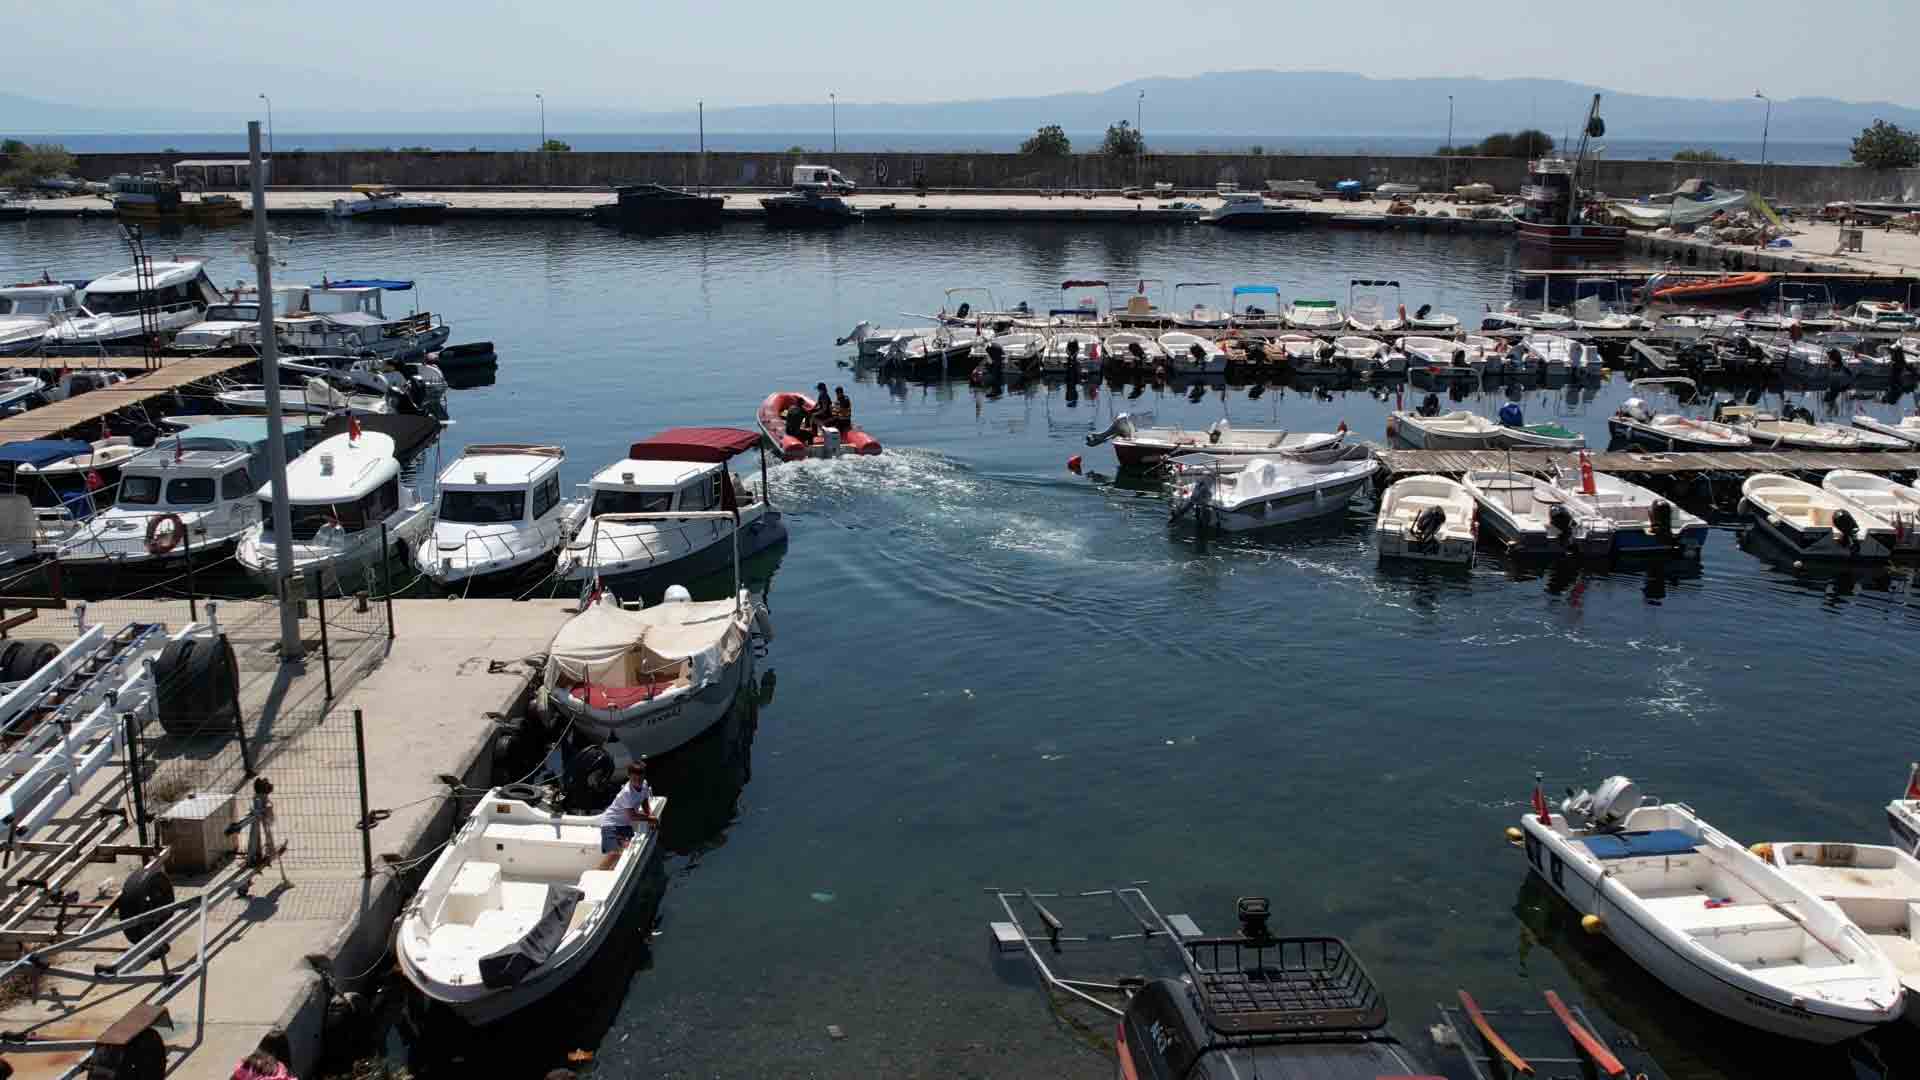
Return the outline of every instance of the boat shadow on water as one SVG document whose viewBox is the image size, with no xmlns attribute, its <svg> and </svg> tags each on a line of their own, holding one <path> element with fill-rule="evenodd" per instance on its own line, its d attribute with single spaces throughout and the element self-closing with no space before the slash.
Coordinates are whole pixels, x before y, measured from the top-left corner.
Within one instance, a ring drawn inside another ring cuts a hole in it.
<svg viewBox="0 0 1920 1080">
<path fill-rule="evenodd" d="M 1888 1080 L 1913 1075 L 1903 1067 L 1920 1055 L 1920 1033 L 1898 1024 L 1864 1038 L 1828 1047 L 1781 1038 L 1734 1023 L 1673 992 L 1631 960 L 1603 936 L 1588 935 L 1580 926 L 1580 914 L 1561 900 L 1533 873 L 1525 874 L 1512 909 L 1520 924 L 1516 958 L 1521 974 L 1551 982 L 1558 973 L 1529 969 L 1529 955 L 1543 945 L 1591 1002 L 1637 1038 L 1673 1080 L 1697 1077 L 1794 1077 L 1803 1080 Z"/>
</svg>

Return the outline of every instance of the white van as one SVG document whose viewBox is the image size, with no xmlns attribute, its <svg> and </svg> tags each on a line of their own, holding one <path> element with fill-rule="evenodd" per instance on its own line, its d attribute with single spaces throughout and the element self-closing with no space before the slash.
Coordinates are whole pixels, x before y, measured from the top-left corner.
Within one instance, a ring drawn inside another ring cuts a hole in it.
<svg viewBox="0 0 1920 1080">
<path fill-rule="evenodd" d="M 855 190 L 857 185 L 835 169 L 824 166 L 803 164 L 794 167 L 792 185 L 796 191 L 823 191 L 841 193 L 849 193 Z"/>
</svg>

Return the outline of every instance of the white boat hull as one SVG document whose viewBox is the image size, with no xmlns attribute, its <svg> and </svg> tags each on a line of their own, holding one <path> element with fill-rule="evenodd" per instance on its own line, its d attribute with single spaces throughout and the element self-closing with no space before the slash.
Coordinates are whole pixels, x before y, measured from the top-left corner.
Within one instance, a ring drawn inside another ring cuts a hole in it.
<svg viewBox="0 0 1920 1080">
<path fill-rule="evenodd" d="M 664 754 L 696 738 L 725 718 L 742 683 L 751 677 L 754 649 L 744 646 L 733 661 L 723 666 L 714 681 L 684 693 L 664 694 L 656 700 L 618 710 L 595 708 L 559 689 L 549 691 L 549 701 L 556 711 L 569 718 L 576 728 L 596 742 L 616 736 L 628 754 L 652 756 Z"/>
</svg>

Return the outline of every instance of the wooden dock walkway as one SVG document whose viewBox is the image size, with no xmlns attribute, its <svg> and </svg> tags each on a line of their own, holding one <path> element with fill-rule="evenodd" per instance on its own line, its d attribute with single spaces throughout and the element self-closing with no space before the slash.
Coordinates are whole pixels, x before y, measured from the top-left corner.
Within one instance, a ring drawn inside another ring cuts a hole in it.
<svg viewBox="0 0 1920 1080">
<path fill-rule="evenodd" d="M 203 357 L 166 359 L 162 368 L 106 387 L 0 419 L 0 443 L 57 437 L 84 428 L 119 410 L 208 379 L 258 367 L 258 359 L 247 357 Z M 70 367 L 79 370 L 89 366 L 88 357 L 73 357 Z"/>
<path fill-rule="evenodd" d="M 1599 472 L 1645 476 L 1666 476 L 1732 472 L 1745 473 L 1773 472 L 1822 474 L 1840 468 L 1876 473 L 1920 471 L 1920 452 L 1689 452 L 1661 453 L 1596 451 L 1590 454 L 1591 467 Z M 1541 473 L 1557 468 L 1572 474 L 1579 468 L 1576 451 L 1497 451 L 1380 450 L 1386 480 L 1417 474 L 1459 475 L 1484 470 Z"/>
</svg>

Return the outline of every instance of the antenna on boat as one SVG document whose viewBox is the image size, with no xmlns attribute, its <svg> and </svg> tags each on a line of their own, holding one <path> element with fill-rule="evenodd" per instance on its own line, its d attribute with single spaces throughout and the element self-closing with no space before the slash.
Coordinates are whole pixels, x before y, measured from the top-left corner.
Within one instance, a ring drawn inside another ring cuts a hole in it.
<svg viewBox="0 0 1920 1080">
<path fill-rule="evenodd" d="M 699 145 L 701 179 L 701 193 L 704 195 L 708 193 L 708 177 L 706 153 L 704 143 L 704 101 L 701 99 L 698 103 Z"/>
</svg>

